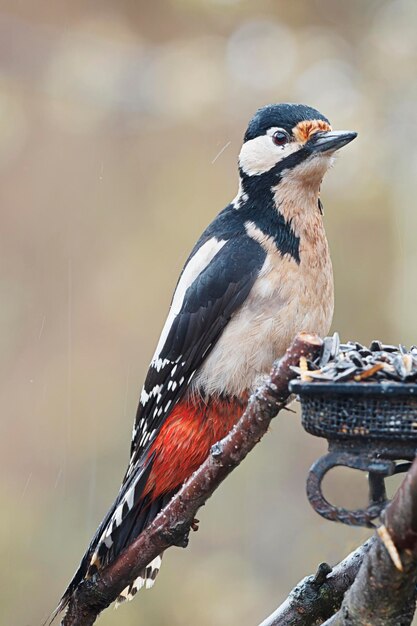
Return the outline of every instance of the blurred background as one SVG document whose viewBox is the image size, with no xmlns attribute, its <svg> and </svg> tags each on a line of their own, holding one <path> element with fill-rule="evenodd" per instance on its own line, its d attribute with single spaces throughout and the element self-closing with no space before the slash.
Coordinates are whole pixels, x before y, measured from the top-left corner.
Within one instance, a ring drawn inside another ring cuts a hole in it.
<svg viewBox="0 0 417 626">
<path fill-rule="evenodd" d="M 0 335 L 1 403 L 0 434 L 0 624 L 38 626 L 55 606 L 97 526 L 115 496 L 127 463 L 132 424 L 141 385 L 160 332 L 179 270 L 203 227 L 235 196 L 237 184 L 236 160 L 247 121 L 257 107 L 270 102 L 291 101 L 312 105 L 329 117 L 335 129 L 357 129 L 360 138 L 345 150 L 323 185 L 322 196 L 336 279 L 336 309 L 333 327 L 345 339 L 416 343 L 417 196 L 417 4 L 412 0 L 298 0 L 153 0 L 33 0 L 29 2 L 0 1 Z M 312 461 L 325 450 L 324 443 L 302 432 L 298 414 L 284 413 L 274 422 L 270 433 L 200 512 L 201 526 L 187 550 L 173 549 L 167 553 L 156 586 L 116 612 L 107 609 L 100 621 L 101 626 L 228 625 L 255 626 L 285 598 L 291 587 L 323 561 L 337 562 L 370 533 L 322 521 L 311 509 L 305 497 L 305 476 Z M 365 478 L 339 471 L 327 485 L 327 494 L 343 505 L 362 505 L 366 496 Z"/>
</svg>

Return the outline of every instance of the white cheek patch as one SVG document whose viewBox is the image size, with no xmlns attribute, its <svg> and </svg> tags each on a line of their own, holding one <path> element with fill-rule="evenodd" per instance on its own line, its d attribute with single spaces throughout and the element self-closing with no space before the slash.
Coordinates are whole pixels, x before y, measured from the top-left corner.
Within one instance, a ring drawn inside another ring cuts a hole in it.
<svg viewBox="0 0 417 626">
<path fill-rule="evenodd" d="M 299 149 L 300 145 L 296 142 L 291 142 L 282 146 L 275 145 L 271 136 L 274 129 L 270 129 L 267 134 L 255 138 L 244 143 L 239 156 L 239 164 L 242 170 L 245 174 L 250 176 L 263 174 L 271 169 L 282 160 Z"/>
</svg>

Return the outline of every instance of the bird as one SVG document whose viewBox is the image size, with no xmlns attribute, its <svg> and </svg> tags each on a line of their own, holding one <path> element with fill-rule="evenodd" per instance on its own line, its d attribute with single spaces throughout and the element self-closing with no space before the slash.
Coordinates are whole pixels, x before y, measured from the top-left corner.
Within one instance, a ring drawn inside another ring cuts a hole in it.
<svg viewBox="0 0 417 626">
<path fill-rule="evenodd" d="M 254 389 L 269 373 L 273 362 L 283 356 L 297 332 L 304 331 L 326 336 L 331 325 L 334 306 L 333 272 L 324 226 L 320 188 L 324 175 L 333 164 L 336 152 L 358 136 L 354 131 L 334 131 L 326 117 L 312 107 L 301 104 L 282 103 L 266 105 L 257 110 L 248 125 L 238 159 L 239 185 L 237 195 L 214 219 L 200 237 L 188 257 L 178 280 L 167 316 L 141 392 L 132 434 L 129 464 L 117 497 L 95 534 L 74 576 L 62 597 L 57 610 L 65 609 L 77 587 L 111 562 L 146 528 L 208 455 L 211 447 L 231 430 L 242 414 Z M 141 587 L 152 587 L 161 565 L 161 555 L 149 564 L 121 593 L 117 602 L 131 599 Z"/>
</svg>

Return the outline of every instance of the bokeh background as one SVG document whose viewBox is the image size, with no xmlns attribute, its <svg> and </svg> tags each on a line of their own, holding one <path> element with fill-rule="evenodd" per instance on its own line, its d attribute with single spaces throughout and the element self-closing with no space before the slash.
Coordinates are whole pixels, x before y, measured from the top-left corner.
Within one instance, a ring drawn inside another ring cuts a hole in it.
<svg viewBox="0 0 417 626">
<path fill-rule="evenodd" d="M 316 107 L 330 118 L 335 128 L 357 129 L 360 137 L 344 151 L 321 190 L 336 279 L 336 309 L 333 327 L 346 339 L 416 343 L 417 198 L 417 4 L 412 0 L 297 0 L 153 0 L 32 0 L 28 2 L 0 1 L 0 369 L 1 373 L 0 464 L 0 624 L 20 626 L 38 626 L 55 606 L 94 531 L 117 492 L 127 462 L 131 428 L 140 387 L 160 331 L 179 270 L 198 235 L 215 214 L 236 194 L 236 160 L 246 123 L 256 108 L 271 101 L 301 101 Z M 283 600 L 292 586 L 322 561 L 336 562 L 369 534 L 321 520 L 309 507 L 303 489 L 308 468 L 325 446 L 302 431 L 298 414 L 281 414 L 269 434 L 200 512 L 201 528 L 186 550 L 172 549 L 167 554 L 155 588 L 117 611 L 107 610 L 99 622 L 104 626 L 225 625 L 254 626 Z M 342 505 L 363 504 L 366 495 L 365 478 L 339 471 L 328 481 L 327 493 Z"/>
</svg>

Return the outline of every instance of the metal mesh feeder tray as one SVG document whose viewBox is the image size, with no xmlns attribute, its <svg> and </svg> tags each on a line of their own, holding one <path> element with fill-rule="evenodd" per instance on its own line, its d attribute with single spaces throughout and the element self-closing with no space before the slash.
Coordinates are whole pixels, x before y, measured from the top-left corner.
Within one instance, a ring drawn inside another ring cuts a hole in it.
<svg viewBox="0 0 417 626">
<path fill-rule="evenodd" d="M 384 479 L 388 476 L 408 470 L 417 450 L 417 384 L 376 382 L 372 383 L 358 382 L 335 383 L 327 382 L 305 382 L 296 379 L 290 383 L 290 390 L 299 396 L 302 412 L 302 424 L 305 430 L 313 435 L 326 438 L 329 445 L 329 452 L 317 460 L 310 469 L 307 481 L 307 496 L 314 509 L 325 518 L 351 525 L 373 526 L 372 520 L 378 517 L 387 503 Z M 369 504 L 366 509 L 350 510 L 335 506 L 326 500 L 322 492 L 322 481 L 327 472 L 335 466 L 344 466 L 368 472 L 369 490 Z"/>
</svg>

